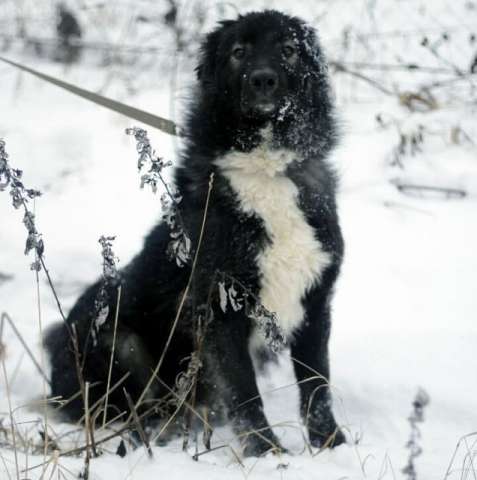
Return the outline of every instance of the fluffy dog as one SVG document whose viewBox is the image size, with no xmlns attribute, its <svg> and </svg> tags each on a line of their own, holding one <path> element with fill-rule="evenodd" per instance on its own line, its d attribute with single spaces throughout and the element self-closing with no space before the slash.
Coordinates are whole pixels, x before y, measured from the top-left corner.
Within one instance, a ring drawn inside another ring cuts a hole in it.
<svg viewBox="0 0 477 480">
<path fill-rule="evenodd" d="M 290 348 L 301 396 L 301 412 L 313 446 L 338 445 L 346 441 L 333 416 L 329 386 L 328 342 L 330 333 L 330 305 L 343 254 L 343 244 L 335 204 L 336 179 L 326 160 L 338 137 L 325 61 L 315 31 L 299 19 L 275 11 L 252 12 L 233 21 L 224 21 L 204 39 L 200 54 L 196 92 L 189 106 L 186 128 L 187 140 L 180 168 L 175 171 L 175 183 L 183 198 L 180 207 L 181 220 L 196 250 L 211 173 L 214 178 L 203 236 L 189 294 L 157 376 L 144 398 L 149 402 L 169 395 L 192 352 L 197 350 L 195 330 L 198 312 L 207 304 L 211 309 L 201 351 L 202 365 L 196 399 L 213 406 L 223 405 L 232 426 L 243 443 L 246 455 L 259 455 L 273 448 L 281 448 L 265 417 L 257 385 L 251 352 L 269 348 L 253 312 L 274 312 L 276 330 L 285 337 Z M 122 272 L 123 282 L 111 385 L 123 379 L 122 385 L 109 394 L 110 416 L 128 409 L 124 389 L 137 402 L 165 348 L 192 267 L 179 268 L 166 254 L 171 238 L 167 223 L 159 223 L 146 238 L 143 249 Z M 113 337 L 113 325 L 116 295 L 112 295 L 110 314 L 93 342 L 89 341 L 95 301 L 100 283 L 96 283 L 84 292 L 69 314 L 66 325 L 56 326 L 45 339 L 51 355 L 53 395 L 73 399 L 63 408 L 70 417 L 77 418 L 83 415 L 71 330 L 75 331 L 84 380 L 90 382 L 90 406 L 105 394 Z M 226 305 L 231 286 L 232 281 L 235 305 Z M 216 289 L 217 272 L 223 272 L 224 280 Z"/>
</svg>

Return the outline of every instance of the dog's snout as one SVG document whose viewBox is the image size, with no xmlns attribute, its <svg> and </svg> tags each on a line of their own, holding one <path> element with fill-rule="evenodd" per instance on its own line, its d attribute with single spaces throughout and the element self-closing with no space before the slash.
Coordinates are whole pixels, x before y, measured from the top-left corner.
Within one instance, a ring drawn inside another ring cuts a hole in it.
<svg viewBox="0 0 477 480">
<path fill-rule="evenodd" d="M 269 68 L 261 68 L 253 71 L 250 75 L 249 80 L 251 88 L 257 93 L 265 95 L 269 95 L 273 93 L 277 90 L 278 86 L 278 74 L 273 70 Z"/>
</svg>

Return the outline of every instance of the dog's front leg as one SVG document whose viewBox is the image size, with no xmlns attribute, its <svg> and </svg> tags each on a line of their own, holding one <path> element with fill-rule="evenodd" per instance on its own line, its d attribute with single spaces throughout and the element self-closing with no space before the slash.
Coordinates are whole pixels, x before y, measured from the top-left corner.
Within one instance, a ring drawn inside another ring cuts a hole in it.
<svg viewBox="0 0 477 480">
<path fill-rule="evenodd" d="M 300 330 L 296 333 L 291 348 L 291 354 L 297 379 L 299 383 L 302 417 L 308 429 L 310 443 L 317 448 L 326 446 L 333 447 L 344 443 L 346 439 L 338 427 L 332 411 L 332 403 L 329 385 L 329 369 L 328 344 L 330 333 L 330 311 L 329 302 L 331 291 L 320 290 L 310 296 L 306 303 L 306 319 Z"/>
<path fill-rule="evenodd" d="M 211 323 L 207 336 L 207 349 L 206 366 L 208 371 L 213 373 L 214 380 L 213 385 L 214 393 L 223 400 L 235 432 L 244 448 L 244 456 L 259 456 L 269 451 L 284 451 L 269 425 L 263 410 L 263 404 L 257 386 L 254 369 L 248 348 L 248 343 L 250 327 L 250 320 L 238 312 L 225 314 L 219 313 Z"/>
</svg>

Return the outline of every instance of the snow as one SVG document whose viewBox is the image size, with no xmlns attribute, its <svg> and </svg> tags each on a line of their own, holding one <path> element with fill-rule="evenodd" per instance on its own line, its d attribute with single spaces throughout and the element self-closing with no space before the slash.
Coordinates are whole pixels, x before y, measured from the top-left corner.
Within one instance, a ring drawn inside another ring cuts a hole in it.
<svg viewBox="0 0 477 480">
<path fill-rule="evenodd" d="M 332 384 L 337 416 L 352 442 L 332 451 L 310 452 L 305 445 L 298 416 L 298 396 L 289 359 L 267 369 L 259 379 L 268 417 L 291 454 L 237 460 L 230 448 L 218 449 L 193 460 L 194 444 L 184 454 L 180 439 L 154 449 L 152 460 L 141 447 L 122 458 L 114 454 L 120 440 L 107 442 L 104 455 L 91 461 L 91 478 L 96 479 L 241 479 L 404 479 L 401 471 L 407 461 L 408 418 L 419 385 L 432 397 L 421 428 L 423 454 L 415 461 L 419 479 L 436 479 L 449 478 L 474 478 L 476 468 L 468 465 L 477 453 L 476 437 L 470 437 L 453 454 L 461 437 L 477 431 L 477 356 L 474 349 L 477 342 L 477 255 L 477 164 L 475 104 L 446 99 L 437 111 L 410 114 L 394 100 L 335 76 L 344 134 L 343 142 L 331 159 L 341 175 L 339 209 L 346 245 L 345 262 L 336 292 L 331 349 Z M 44 195 L 34 203 L 38 229 L 45 240 L 45 258 L 65 310 L 69 309 L 82 289 L 101 274 L 100 235 L 115 235 L 114 251 L 124 266 L 141 247 L 142 238 L 160 216 L 160 196 L 139 188 L 134 140 L 123 133 L 132 122 L 1 64 L 0 137 L 5 139 L 12 166 L 23 169 L 26 186 L 40 189 Z M 8 312 L 37 358 L 41 357 L 35 274 L 28 269 L 32 260 L 22 256 L 26 234 L 21 213 L 12 209 L 7 192 L 0 196 L 0 273 L 13 275 L 12 281 L 0 282 L 0 312 Z M 4 324 L 2 341 L 6 346 L 5 362 L 15 420 L 21 431 L 38 443 L 43 408 L 28 406 L 43 395 L 43 382 L 8 324 Z M 171 115 L 170 85 L 156 76 L 134 95 L 115 84 L 104 93 L 167 117 Z M 66 70 L 21 51 L 6 52 L 39 69 L 90 89 L 101 87 L 105 75 L 91 62 Z M 367 28 L 364 2 L 353 1 L 353 8 L 328 7 L 320 28 L 322 41 L 334 52 L 338 35 L 359 10 L 362 28 Z M 423 124 L 424 140 L 419 153 L 402 155 L 403 168 L 390 164 L 401 133 L 413 133 Z M 401 183 L 465 189 L 466 198 L 447 198 L 441 194 L 413 196 L 399 192 L 392 182 L 398 179 Z M 60 318 L 44 277 L 40 275 L 41 311 L 43 329 Z M 381 31 L 392 31 L 409 14 L 411 2 L 401 2 L 404 11 L 394 17 L 392 2 L 374 2 L 388 21 Z M 153 146 L 162 157 L 175 159 L 176 140 L 148 128 Z M 60 457 L 57 468 L 52 460 L 44 479 L 56 468 L 72 479 L 84 466 L 84 457 Z M 4 444 L 0 426 L 0 479 L 15 478 L 14 452 Z M 0 373 L 0 417 L 4 428 L 10 425 L 4 375 Z M 213 434 L 212 447 L 227 444 L 239 449 L 230 429 L 225 426 Z M 42 464 L 43 454 L 18 453 L 20 468 Z M 172 98 L 183 100 L 192 77 L 184 75 Z M 68 432 L 77 428 L 49 418 L 51 433 Z M 310 6 L 282 2 L 286 10 L 306 17 Z M 60 445 L 65 449 L 85 443 L 81 430 Z M 453 142 L 451 132 L 458 125 L 473 141 Z M 432 27 L 417 15 L 401 29 Z M 467 28 L 471 23 L 460 10 L 449 23 Z M 407 37 L 410 58 L 425 64 L 418 48 Z M 449 11 L 448 2 L 438 1 L 431 18 Z M 399 73 L 393 80 L 411 86 L 415 77 Z M 20 478 L 41 479 L 42 468 L 35 468 Z M 376 114 L 382 114 L 386 128 L 377 123 Z"/>
</svg>

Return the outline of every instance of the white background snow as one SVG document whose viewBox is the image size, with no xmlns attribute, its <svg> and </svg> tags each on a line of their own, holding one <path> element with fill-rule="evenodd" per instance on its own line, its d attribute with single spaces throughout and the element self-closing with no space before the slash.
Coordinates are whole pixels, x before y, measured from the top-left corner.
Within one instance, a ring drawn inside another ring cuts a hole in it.
<svg viewBox="0 0 477 480">
<path fill-rule="evenodd" d="M 338 201 L 347 254 L 335 297 L 331 353 L 332 380 L 336 415 L 351 441 L 333 451 L 311 452 L 305 446 L 298 414 L 297 391 L 287 357 L 260 379 L 268 416 L 291 455 L 238 461 L 227 447 L 192 460 L 194 445 L 184 454 L 179 440 L 155 449 L 152 461 L 141 447 L 124 458 L 114 455 L 119 439 L 108 443 L 102 456 L 91 461 L 91 479 L 301 479 L 400 479 L 408 457 L 409 416 L 417 389 L 421 385 L 432 398 L 420 428 L 423 452 L 416 462 L 418 479 L 476 479 L 477 436 L 471 436 L 455 451 L 460 438 L 477 431 L 477 138 L 475 75 L 436 92 L 439 109 L 416 113 L 398 104 L 398 94 L 386 95 L 354 77 L 332 74 L 345 136 L 332 159 L 342 177 Z M 159 217 L 159 196 L 139 189 L 134 141 L 123 132 L 132 122 L 0 63 L 0 138 L 5 139 L 12 166 L 23 169 L 25 184 L 44 193 L 34 204 L 38 226 L 46 245 L 45 258 L 65 309 L 70 308 L 81 290 L 101 273 L 99 236 L 116 235 L 115 252 L 124 266 L 141 247 L 143 236 Z M 389 0 L 311 1 L 283 1 L 237 3 L 239 12 L 271 6 L 300 15 L 319 28 L 328 55 L 335 60 L 381 64 L 413 63 L 451 69 L 419 44 L 425 35 L 433 42 L 445 31 L 452 40 L 438 50 L 442 57 L 466 70 L 477 47 L 468 39 L 477 29 L 477 3 L 471 2 Z M 67 68 L 35 55 L 17 41 L 1 54 L 72 82 L 160 115 L 176 118 L 193 82 L 192 62 L 182 57 L 176 81 L 170 82 L 175 62 L 169 34 L 150 24 L 130 26 L 133 14 L 159 15 L 166 6 L 143 2 L 113 2 L 100 13 L 92 8 L 81 11 L 86 39 L 131 44 L 139 42 L 165 49 L 156 63 L 113 66 L 101 65 L 97 56 L 88 53 L 79 64 Z M 38 360 L 41 356 L 35 276 L 23 252 L 26 233 L 20 212 L 13 210 L 7 191 L 0 195 L 0 272 L 13 278 L 0 282 L 0 312 L 8 312 Z M 2 338 L 15 422 L 23 435 L 17 452 L 20 469 L 40 465 L 45 459 L 22 444 L 30 439 L 38 444 L 43 410 L 30 404 L 42 396 L 44 384 L 9 325 L 4 325 Z M 401 71 L 371 72 L 357 69 L 395 92 L 415 91 L 420 84 L 452 77 Z M 0 374 L 0 480 L 16 478 L 15 455 L 3 437 L 10 424 L 4 374 Z M 48 469 L 37 468 L 19 475 L 21 479 L 76 478 L 85 463 L 83 457 L 61 457 L 57 462 L 47 455 Z M 34 34 L 51 36 L 41 22 L 52 18 L 50 2 L 21 2 Z M 464 189 L 466 198 L 448 198 L 442 194 L 410 195 L 398 191 L 394 182 Z M 399 157 L 403 167 L 392 165 L 401 134 L 409 135 L 424 125 L 424 141 L 414 156 L 407 151 Z M 59 319 L 53 297 L 40 273 L 41 313 L 44 328 Z M 174 161 L 177 149 L 176 140 L 148 128 L 157 153 Z M 234 16 L 233 7 L 208 2 L 206 31 L 219 15 Z M 229 428 L 215 432 L 213 446 L 228 443 L 238 447 Z M 15 2 L 0 2 L 0 19 L 15 18 Z M 63 450 L 83 443 L 83 432 L 58 442 Z M 49 420 L 51 435 L 74 430 L 74 426 Z M 190 13 L 195 2 L 182 3 L 183 11 Z M 386 129 L 375 120 L 380 113 Z"/>
</svg>

